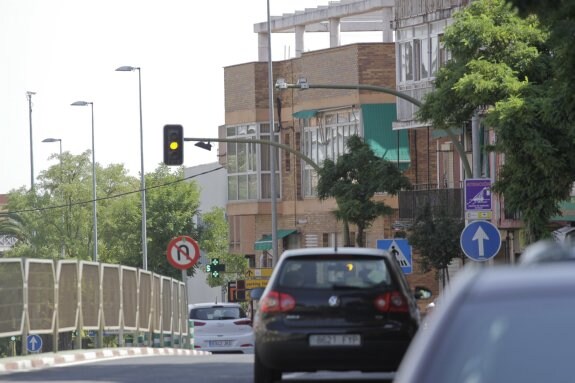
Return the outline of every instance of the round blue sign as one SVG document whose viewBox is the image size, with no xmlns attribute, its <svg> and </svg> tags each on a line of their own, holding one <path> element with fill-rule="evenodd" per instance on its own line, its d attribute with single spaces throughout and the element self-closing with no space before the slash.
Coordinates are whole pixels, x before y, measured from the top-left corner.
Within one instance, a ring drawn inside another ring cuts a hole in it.
<svg viewBox="0 0 575 383">
<path fill-rule="evenodd" d="M 466 256 L 476 261 L 485 261 L 490 259 L 496 255 L 499 251 L 501 246 L 501 237 L 498 228 L 488 221 L 478 220 L 470 223 L 463 229 L 460 238 L 460 244 L 462 249 Z"/>
</svg>

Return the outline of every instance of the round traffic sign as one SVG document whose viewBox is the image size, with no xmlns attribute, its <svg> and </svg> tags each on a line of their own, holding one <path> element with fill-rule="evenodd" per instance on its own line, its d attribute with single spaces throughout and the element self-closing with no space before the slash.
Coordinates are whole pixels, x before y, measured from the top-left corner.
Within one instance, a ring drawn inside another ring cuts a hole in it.
<svg viewBox="0 0 575 383">
<path fill-rule="evenodd" d="M 496 255 L 499 251 L 501 246 L 501 236 L 497 227 L 488 221 L 480 220 L 469 223 L 463 230 L 460 237 L 460 244 L 462 249 L 466 256 L 476 261 L 485 261 L 490 259 Z"/>
<path fill-rule="evenodd" d="M 167 250 L 167 261 L 173 266 L 179 269 L 184 270 L 190 268 L 195 264 L 196 264 L 200 257 L 200 251 L 197 242 L 188 236 L 178 236 L 180 237 L 173 238 L 168 245 Z"/>
</svg>

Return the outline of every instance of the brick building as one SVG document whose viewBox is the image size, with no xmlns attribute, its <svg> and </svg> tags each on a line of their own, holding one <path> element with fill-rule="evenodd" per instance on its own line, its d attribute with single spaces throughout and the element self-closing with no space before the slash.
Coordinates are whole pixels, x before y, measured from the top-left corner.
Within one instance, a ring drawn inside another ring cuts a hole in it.
<svg viewBox="0 0 575 383">
<path fill-rule="evenodd" d="M 395 96 L 381 92 L 357 89 L 290 89 L 274 90 L 276 128 L 274 136 L 278 142 L 302 153 L 318 164 L 325 158 L 335 159 L 345 149 L 345 138 L 353 134 L 361 135 L 377 154 L 398 164 L 414 181 L 416 174 L 412 168 L 412 150 L 417 149 L 422 138 L 407 131 L 394 131 L 392 125 L 396 118 Z M 249 257 L 252 267 L 272 267 L 270 180 L 269 151 L 268 146 L 251 143 L 228 142 L 219 146 L 219 161 L 228 167 L 228 192 L 227 215 L 230 228 L 230 252 Z M 317 175 L 313 167 L 289 151 L 280 149 L 277 153 L 277 232 L 279 252 L 290 248 L 343 245 L 342 225 L 332 213 L 336 206 L 334 200 L 318 201 L 315 191 Z M 300 57 L 273 63 L 273 78 L 292 83 L 303 77 L 314 83 L 335 84 L 366 84 L 395 89 L 395 43 L 359 43 L 302 53 Z M 272 135 L 269 122 L 268 71 L 267 62 L 254 62 L 225 67 L 225 125 L 220 127 L 219 138 L 269 140 Z M 385 195 L 377 195 L 396 211 L 394 215 L 377 219 L 366 233 L 366 247 L 375 247 L 378 239 L 393 238 L 399 221 L 398 198 Z M 413 261 L 413 273 L 407 277 L 413 285 L 425 285 L 437 291 L 434 273 L 421 274 L 415 257 Z M 419 145 L 435 147 L 436 138 L 432 140 Z"/>
</svg>

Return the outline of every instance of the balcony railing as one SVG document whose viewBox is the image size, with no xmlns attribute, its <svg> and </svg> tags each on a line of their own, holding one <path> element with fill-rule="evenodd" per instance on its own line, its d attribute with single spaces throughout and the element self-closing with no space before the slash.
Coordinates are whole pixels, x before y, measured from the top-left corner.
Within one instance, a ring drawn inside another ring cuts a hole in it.
<svg viewBox="0 0 575 383">
<path fill-rule="evenodd" d="M 415 185 L 413 190 L 405 191 L 400 191 L 398 195 L 399 209 L 399 220 L 404 221 L 415 220 L 418 215 L 422 212 L 428 202 L 432 208 L 444 208 L 448 215 L 454 218 L 464 218 L 464 211 L 463 207 L 464 201 L 464 188 L 438 188 L 436 184 L 426 184 L 424 185 Z"/>
</svg>

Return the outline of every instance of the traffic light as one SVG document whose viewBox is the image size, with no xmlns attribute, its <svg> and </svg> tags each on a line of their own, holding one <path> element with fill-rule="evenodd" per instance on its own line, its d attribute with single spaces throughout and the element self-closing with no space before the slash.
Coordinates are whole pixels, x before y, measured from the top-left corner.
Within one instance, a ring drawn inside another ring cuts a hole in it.
<svg viewBox="0 0 575 383">
<path fill-rule="evenodd" d="M 180 125 L 164 125 L 164 163 L 169 166 L 178 165 L 182 165 L 184 158 L 184 146 L 183 127 Z"/>
</svg>

